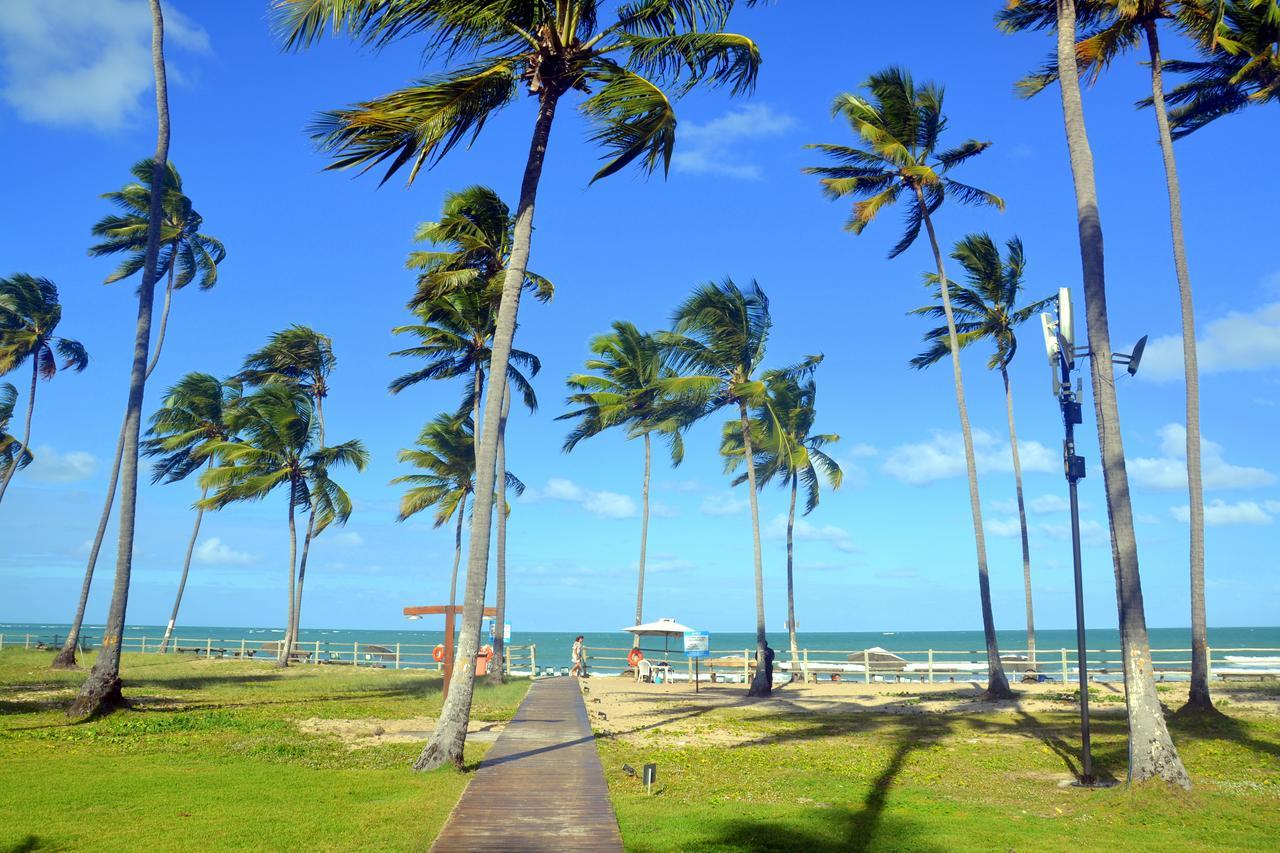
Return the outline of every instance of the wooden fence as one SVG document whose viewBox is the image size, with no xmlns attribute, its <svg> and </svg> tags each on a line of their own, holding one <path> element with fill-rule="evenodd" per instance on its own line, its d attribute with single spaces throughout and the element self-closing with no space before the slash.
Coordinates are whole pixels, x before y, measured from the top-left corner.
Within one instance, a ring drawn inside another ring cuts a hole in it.
<svg viewBox="0 0 1280 853">
<path fill-rule="evenodd" d="M 800 679 L 864 682 L 985 682 L 988 668 L 986 650 L 945 650 L 817 649 L 803 648 L 793 659 L 789 650 L 775 650 L 775 676 L 791 674 Z M 1069 683 L 1078 681 L 1080 666 L 1076 649 L 1039 649 L 1032 656 L 1027 650 L 1006 650 L 1001 656 L 1006 674 L 1011 681 L 1030 680 Z M 1256 679 L 1280 677 L 1280 648 L 1221 648 L 1209 648 L 1209 677 L 1220 679 Z M 714 650 L 697 665 L 699 680 L 741 682 L 749 680 L 755 667 L 755 648 Z M 1083 662 L 1088 680 L 1120 680 L 1123 676 L 1124 657 L 1119 649 L 1087 649 Z M 641 648 L 645 659 L 662 670 L 663 676 L 675 680 L 693 680 L 695 664 L 679 650 Z M 1152 663 L 1158 680 L 1187 680 L 1190 675 L 1190 649 L 1151 649 Z M 588 671 L 597 675 L 615 675 L 634 670 L 627 660 L 632 648 L 593 647 L 587 650 Z"/>
</svg>

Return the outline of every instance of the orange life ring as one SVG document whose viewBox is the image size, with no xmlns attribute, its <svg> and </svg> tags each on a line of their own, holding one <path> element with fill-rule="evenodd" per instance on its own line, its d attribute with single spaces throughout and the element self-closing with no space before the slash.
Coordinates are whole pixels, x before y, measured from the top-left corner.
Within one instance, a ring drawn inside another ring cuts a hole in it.
<svg viewBox="0 0 1280 853">
<path fill-rule="evenodd" d="M 492 660 L 494 653 L 492 646 L 486 645 L 479 650 L 479 656 L 487 659 Z"/>
<path fill-rule="evenodd" d="M 626 659 L 631 666 L 637 666 L 639 662 L 643 660 L 644 656 L 640 649 L 636 648 L 633 648 Z"/>
<path fill-rule="evenodd" d="M 437 662 L 442 662 L 445 656 L 445 648 L 442 644 L 438 644 L 434 649 L 432 655 L 433 659 Z"/>
</svg>

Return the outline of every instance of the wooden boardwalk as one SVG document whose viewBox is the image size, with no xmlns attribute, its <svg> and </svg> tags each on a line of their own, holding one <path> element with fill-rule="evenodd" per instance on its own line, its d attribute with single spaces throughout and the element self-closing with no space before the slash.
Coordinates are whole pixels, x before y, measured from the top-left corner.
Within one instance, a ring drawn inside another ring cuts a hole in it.
<svg viewBox="0 0 1280 853">
<path fill-rule="evenodd" d="M 451 814 L 431 850 L 438 851 L 622 851 L 622 842 L 583 699 L 575 678 L 557 677 L 535 681 L 514 717 L 494 743 Z"/>
</svg>

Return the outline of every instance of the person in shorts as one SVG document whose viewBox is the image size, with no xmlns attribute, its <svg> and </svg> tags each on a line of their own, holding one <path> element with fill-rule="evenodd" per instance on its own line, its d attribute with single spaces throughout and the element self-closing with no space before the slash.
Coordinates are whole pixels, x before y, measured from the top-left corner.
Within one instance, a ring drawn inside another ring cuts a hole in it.
<svg viewBox="0 0 1280 853">
<path fill-rule="evenodd" d="M 570 676 L 585 676 L 585 658 L 584 637 L 578 634 L 572 646 Z"/>
</svg>

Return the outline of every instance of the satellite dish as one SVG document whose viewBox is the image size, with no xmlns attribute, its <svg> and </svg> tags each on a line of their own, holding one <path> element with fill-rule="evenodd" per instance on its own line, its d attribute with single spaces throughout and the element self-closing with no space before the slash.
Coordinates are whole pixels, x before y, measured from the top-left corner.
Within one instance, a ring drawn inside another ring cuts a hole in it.
<svg viewBox="0 0 1280 853">
<path fill-rule="evenodd" d="M 1065 340 L 1068 346 L 1074 348 L 1075 344 L 1073 310 L 1070 289 L 1062 286 L 1059 290 L 1058 299 L 1058 331 Z M 1068 353 L 1069 359 L 1072 353 Z"/>
<path fill-rule="evenodd" d="M 1052 392 L 1056 398 L 1060 392 L 1060 378 L 1061 374 L 1059 361 L 1060 353 L 1060 345 L 1056 323 L 1048 313 L 1041 313 L 1041 317 L 1045 348 L 1051 372 Z"/>
<path fill-rule="evenodd" d="M 1128 372 L 1131 376 L 1135 376 L 1137 372 L 1148 338 L 1145 334 L 1137 343 L 1130 357 L 1127 367 Z"/>
</svg>

